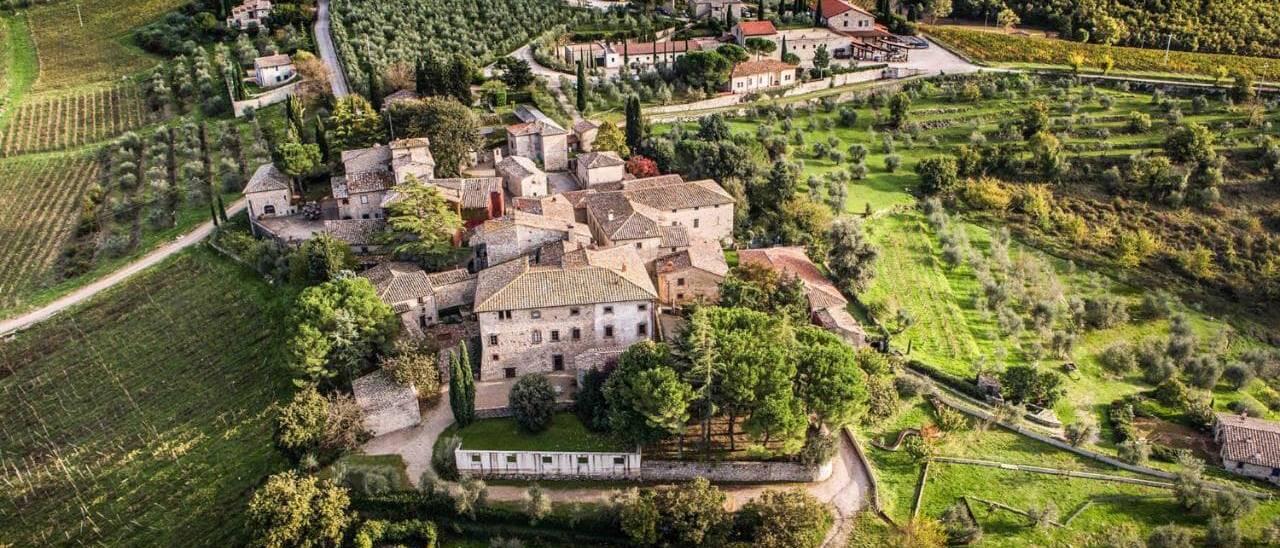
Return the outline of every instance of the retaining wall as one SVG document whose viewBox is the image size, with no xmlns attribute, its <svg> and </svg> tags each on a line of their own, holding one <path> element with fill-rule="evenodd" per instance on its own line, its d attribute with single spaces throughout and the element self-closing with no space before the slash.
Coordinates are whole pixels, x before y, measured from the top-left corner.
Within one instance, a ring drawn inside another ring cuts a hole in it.
<svg viewBox="0 0 1280 548">
<path fill-rule="evenodd" d="M 641 471 L 641 455 L 638 451 L 626 452 L 570 452 L 536 451 L 474 450 L 459 448 L 454 451 L 455 460 L 460 474 L 485 478 L 526 480 L 547 479 L 565 480 L 592 479 L 639 480 Z"/>
<path fill-rule="evenodd" d="M 641 465 L 641 479 L 648 481 L 686 481 L 701 477 L 713 482 L 730 483 L 750 483 L 783 482 L 802 483 L 823 481 L 829 478 L 833 469 L 833 460 L 820 465 L 808 465 L 786 462 L 754 462 L 736 461 L 714 462 L 694 462 L 651 460 L 645 460 Z"/>
<path fill-rule="evenodd" d="M 233 101 L 232 105 L 235 117 L 242 117 L 250 109 L 256 110 L 270 105 L 285 101 L 289 95 L 292 95 L 300 80 L 294 82 L 266 92 L 252 98 L 240 101 Z"/>
<path fill-rule="evenodd" d="M 475 409 L 475 419 L 487 419 L 513 417 L 514 413 L 511 407 L 497 407 L 493 408 Z M 572 411 L 574 406 L 573 402 L 569 401 L 561 401 L 555 403 L 555 409 L 557 412 Z"/>
</svg>

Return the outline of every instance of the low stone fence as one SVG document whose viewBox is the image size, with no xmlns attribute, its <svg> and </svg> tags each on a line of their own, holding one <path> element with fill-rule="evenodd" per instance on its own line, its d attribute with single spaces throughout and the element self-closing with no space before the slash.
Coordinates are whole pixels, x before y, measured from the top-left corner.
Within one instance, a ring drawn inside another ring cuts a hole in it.
<svg viewBox="0 0 1280 548">
<path fill-rule="evenodd" d="M 881 67 L 838 74 L 818 80 L 807 82 L 793 86 L 783 93 L 784 98 L 818 92 L 831 88 L 872 81 L 888 78 L 885 68 Z"/>
<path fill-rule="evenodd" d="M 475 409 L 475 419 L 487 419 L 513 417 L 514 413 L 511 407 L 496 407 L 492 408 Z M 556 412 L 572 411 L 574 406 L 572 401 L 560 401 L 555 403 L 555 407 Z"/>
<path fill-rule="evenodd" d="M 233 101 L 232 105 L 235 117 L 243 117 L 250 108 L 256 110 L 274 104 L 285 101 L 287 97 L 293 94 L 301 80 L 297 80 L 289 84 L 268 91 L 251 98 L 239 101 Z"/>
<path fill-rule="evenodd" d="M 820 465 L 809 465 L 787 462 L 749 462 L 745 461 L 695 462 L 656 460 L 645 460 L 641 466 L 641 479 L 648 481 L 686 481 L 701 477 L 718 483 L 757 483 L 776 482 L 803 483 L 824 481 L 832 475 L 834 459 Z"/>
<path fill-rule="evenodd" d="M 474 450 L 459 448 L 454 451 L 455 459 L 459 472 L 464 475 L 486 478 L 526 480 L 543 479 L 571 480 L 579 479 L 641 480 L 641 455 L 638 450 L 630 452 L 566 452 L 542 451 Z"/>
</svg>

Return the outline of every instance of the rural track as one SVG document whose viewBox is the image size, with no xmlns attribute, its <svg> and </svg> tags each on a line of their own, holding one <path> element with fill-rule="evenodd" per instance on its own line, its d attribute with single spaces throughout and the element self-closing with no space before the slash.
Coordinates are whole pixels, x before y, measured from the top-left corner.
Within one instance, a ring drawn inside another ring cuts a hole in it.
<svg viewBox="0 0 1280 548">
<path fill-rule="evenodd" d="M 204 240 L 214 229 L 213 221 L 206 221 L 192 230 L 153 250 L 136 260 L 38 309 L 7 319 L 0 321 L 0 337 L 4 337 L 30 327 L 78 305 L 106 290 L 117 285 L 132 276 L 163 261 L 181 251 Z M 246 199 L 242 198 L 227 207 L 227 216 L 233 216 L 244 210 L 247 204 Z"/>
<path fill-rule="evenodd" d="M 349 95 L 350 91 L 342 65 L 335 48 L 330 30 L 330 0 L 319 0 L 317 17 L 314 29 L 314 34 L 317 44 L 317 48 L 321 58 L 328 70 L 331 87 L 335 98 Z"/>
</svg>

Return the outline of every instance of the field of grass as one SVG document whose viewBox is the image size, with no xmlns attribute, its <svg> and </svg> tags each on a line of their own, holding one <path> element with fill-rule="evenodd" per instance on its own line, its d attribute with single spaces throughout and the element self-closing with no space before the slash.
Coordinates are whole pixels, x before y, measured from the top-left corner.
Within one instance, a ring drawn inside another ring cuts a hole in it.
<svg viewBox="0 0 1280 548">
<path fill-rule="evenodd" d="M 0 55 L 0 110 L 0 123 L 7 119 L 17 101 L 24 95 L 34 82 L 39 68 L 34 46 L 25 18 L 19 17 L 0 18 L 0 44 L 4 48 Z"/>
<path fill-rule="evenodd" d="M 980 546 L 1033 546 L 1086 545 L 1090 537 L 1120 524 L 1131 524 L 1144 533 L 1169 522 L 1203 529 L 1204 519 L 1190 515 L 1178 506 L 1170 490 L 1080 478 L 1062 478 L 1012 470 L 932 462 L 919 513 L 936 518 L 963 496 L 980 498 L 1023 509 L 1054 504 L 1062 521 L 1088 501 L 1093 501 L 1065 528 L 1038 529 L 1028 526 L 1024 518 L 974 502 L 973 507 L 985 533 Z M 968 430 L 946 434 L 939 443 L 937 455 L 978 459 L 1129 477 L 1142 477 L 1089 460 L 998 428 L 984 429 L 975 424 Z M 865 445 L 879 482 L 882 505 L 890 516 L 901 523 L 910 517 L 921 469 L 904 451 L 893 452 Z M 900 429 L 937 420 L 928 405 L 918 401 L 881 426 L 864 431 L 864 438 L 892 441 Z M 1254 534 L 1280 513 L 1280 502 L 1268 501 L 1241 524 L 1247 534 Z"/>
<path fill-rule="evenodd" d="M 78 2 L 62 0 L 33 7 L 25 11 L 37 49 L 40 65 L 38 78 L 32 91 L 38 93 L 63 90 L 89 84 L 112 81 L 152 67 L 159 59 L 143 51 L 131 42 L 131 30 L 185 4 L 180 0 L 89 0 Z"/>
<path fill-rule="evenodd" d="M 64 243 L 69 237 L 77 221 L 81 197 L 95 178 L 98 167 L 90 158 L 61 156 L 48 159 L 16 159 L 0 161 L 0 233 L 6 237 L 0 238 L 0 310 L 19 305 L 32 290 L 54 279 L 53 266 Z"/>
<path fill-rule="evenodd" d="M 453 434 L 461 436 L 463 448 L 482 450 L 561 451 L 624 451 L 628 449 L 606 437 L 589 431 L 573 413 L 557 413 L 546 431 L 536 434 L 531 434 L 521 429 L 513 418 L 479 420 L 462 429 L 450 426 L 440 438 Z"/>
<path fill-rule="evenodd" d="M 0 344 L 0 413 L 5 417 L 0 432 L 4 493 L 0 497 L 0 537 L 17 545 L 236 545 L 244 541 L 242 510 L 255 484 L 287 463 L 272 446 L 272 405 L 291 390 L 276 355 L 284 336 L 280 295 L 249 271 L 210 251 L 194 250 L 183 254 L 74 310 Z"/>
<path fill-rule="evenodd" d="M 1167 56 L 1163 50 L 1127 47 L 1110 47 L 1042 37 L 1026 37 L 955 26 L 926 26 L 924 32 L 977 61 L 992 63 L 1007 63 L 1062 67 L 1070 65 L 1069 58 L 1072 54 L 1083 54 L 1088 73 L 1102 73 L 1105 55 L 1111 55 L 1115 71 L 1140 75 L 1186 77 L 1190 76 L 1216 78 L 1221 67 L 1231 71 L 1239 70 L 1248 72 L 1263 80 L 1280 81 L 1280 59 L 1204 53 L 1172 51 Z"/>
</svg>

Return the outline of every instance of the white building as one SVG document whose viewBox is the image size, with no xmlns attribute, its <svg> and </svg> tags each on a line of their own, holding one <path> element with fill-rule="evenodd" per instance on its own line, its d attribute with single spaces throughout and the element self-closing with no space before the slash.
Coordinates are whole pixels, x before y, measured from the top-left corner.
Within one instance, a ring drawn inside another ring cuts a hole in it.
<svg viewBox="0 0 1280 548">
<path fill-rule="evenodd" d="M 1214 437 L 1219 446 L 1223 467 L 1230 472 L 1266 481 L 1275 484 L 1280 484 L 1280 423 L 1235 414 L 1217 413 L 1214 427 Z"/>
<path fill-rule="evenodd" d="M 588 188 L 596 185 L 617 183 L 622 181 L 625 177 L 625 161 L 615 152 L 609 151 L 593 152 L 579 155 L 576 159 L 576 173 L 579 184 L 582 188 Z"/>
<path fill-rule="evenodd" d="M 254 63 L 254 79 L 257 85 L 263 88 L 277 87 L 293 79 L 296 74 L 296 70 L 289 55 L 285 53 L 255 58 Z"/>
<path fill-rule="evenodd" d="M 872 31 L 875 27 L 875 16 L 865 9 L 845 0 L 819 0 L 819 20 L 829 28 L 836 31 L 843 32 Z"/>
<path fill-rule="evenodd" d="M 641 455 L 639 451 L 623 452 L 566 452 L 544 451 L 484 450 L 469 449 L 460 446 L 453 454 L 460 474 L 473 477 L 523 479 L 534 477 L 552 479 L 639 479 L 641 475 Z"/>
<path fill-rule="evenodd" d="M 756 92 L 793 85 L 797 82 L 796 75 L 796 66 L 771 59 L 742 62 L 734 67 L 730 79 L 730 91 L 735 94 L 740 94 Z"/>
<path fill-rule="evenodd" d="M 651 339 L 653 332 L 653 307 L 657 294 L 641 260 L 629 247 L 602 250 L 578 249 L 558 257 L 558 264 L 534 264 L 527 255 L 479 272 L 474 309 L 479 322 L 482 349 L 480 379 L 486 381 L 520 376 L 526 374 L 565 371 L 572 367 L 578 355 L 606 348 L 624 349 L 638 341 Z"/>
<path fill-rule="evenodd" d="M 228 28 L 237 29 L 255 29 L 264 25 L 266 18 L 270 16 L 272 5 L 269 0 L 248 0 L 243 3 L 233 7 L 226 21 Z"/>
</svg>

